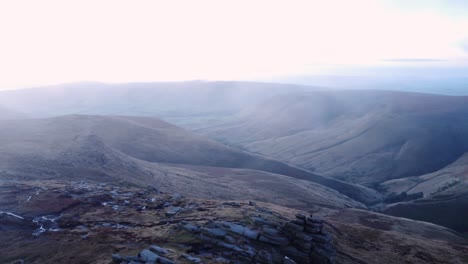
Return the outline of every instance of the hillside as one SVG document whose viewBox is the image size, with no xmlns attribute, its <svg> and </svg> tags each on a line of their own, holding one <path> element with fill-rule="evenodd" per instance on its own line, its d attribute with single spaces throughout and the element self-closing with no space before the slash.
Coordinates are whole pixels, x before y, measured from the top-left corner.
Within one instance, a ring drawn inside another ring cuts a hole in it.
<svg viewBox="0 0 468 264">
<path fill-rule="evenodd" d="M 0 242 L 0 262 L 5 263 L 129 263 L 205 263 L 209 264 L 234 263 L 314 263 L 318 264 L 345 263 L 353 264 L 390 263 L 467 263 L 467 242 L 453 231 L 436 225 L 352 209 L 342 210 L 327 210 L 311 215 L 307 212 L 262 202 L 254 203 L 244 200 L 234 202 L 191 198 L 169 193 L 162 193 L 154 189 L 100 182 L 48 180 L 44 181 L 0 181 L 0 231 L 3 238 Z"/>
<path fill-rule="evenodd" d="M 15 111 L 12 110 L 7 108 L 0 105 L 0 120 L 5 120 L 22 118 L 26 118 L 26 115 L 23 114 L 19 112 Z"/>
<path fill-rule="evenodd" d="M 154 118 L 113 116 L 84 116 L 74 115 L 47 119 L 36 119 L 8 121 L 1 122 L 0 141 L 0 166 L 5 178 L 36 178 L 53 179 L 57 177 L 64 177 L 74 179 L 99 179 L 104 181 L 115 180 L 130 182 L 140 185 L 154 184 L 160 188 L 205 197 L 214 192 L 223 198 L 238 198 L 244 194 L 264 200 L 271 200 L 276 196 L 298 206 L 314 203 L 340 207 L 346 206 L 359 207 L 364 206 L 348 197 L 366 203 L 378 202 L 379 196 L 375 191 L 307 172 L 277 161 L 239 151 L 209 140 Z M 253 186 L 253 182 L 263 179 L 264 185 Z M 304 190 L 294 193 L 285 186 Z M 238 175 L 229 190 L 233 175 Z M 281 190 L 276 194 L 277 187 Z"/>
<path fill-rule="evenodd" d="M 432 222 L 449 227 L 458 231 L 468 233 L 468 226 L 466 222 L 468 215 L 465 209 L 468 205 L 468 152 L 456 161 L 448 166 L 438 171 L 425 175 L 389 181 L 380 184 L 381 189 L 397 198 L 400 196 L 402 201 L 398 201 L 385 207 L 384 212 L 389 214 Z M 405 199 L 412 196 L 416 198 Z"/>
<path fill-rule="evenodd" d="M 340 180 L 372 186 L 384 181 L 425 174 L 437 171 L 454 162 L 468 150 L 468 97 L 457 97 L 412 93 L 384 91 L 324 91 L 278 96 L 264 102 L 257 107 L 244 112 L 238 120 L 199 130 L 201 134 L 207 135 L 220 141 L 239 146 L 253 152 L 260 153 Z"/>
<path fill-rule="evenodd" d="M 253 105 L 274 95 L 292 92 L 305 91 L 318 89 L 313 87 L 288 84 L 230 81 L 189 81 L 183 82 L 128 83 L 124 84 L 114 84 L 90 82 L 84 83 L 74 83 L 18 90 L 4 91 L 0 92 L 0 103 L 12 109 L 26 113 L 32 117 L 48 117 L 73 114 L 98 115 L 123 115 L 160 117 L 173 123 L 187 127 L 203 127 L 208 123 L 223 121 L 231 115 L 246 107 Z"/>
</svg>

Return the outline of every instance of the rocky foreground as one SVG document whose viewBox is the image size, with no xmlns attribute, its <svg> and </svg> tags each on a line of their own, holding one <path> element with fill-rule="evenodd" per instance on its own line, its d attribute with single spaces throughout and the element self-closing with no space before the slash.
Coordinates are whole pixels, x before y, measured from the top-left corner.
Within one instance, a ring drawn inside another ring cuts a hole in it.
<svg viewBox="0 0 468 264">
<path fill-rule="evenodd" d="M 177 194 L 163 193 L 153 187 L 120 186 L 107 183 L 44 181 L 0 182 L 0 263 L 125 263 L 129 264 L 148 263 L 368 263 L 440 263 L 468 263 L 468 248 L 465 240 L 444 229 L 418 224 L 427 228 L 416 234 L 410 234 L 403 229 L 408 223 L 370 214 L 364 211 L 340 211 L 320 212 L 315 215 L 270 204 L 247 201 L 218 201 L 187 198 Z"/>
</svg>

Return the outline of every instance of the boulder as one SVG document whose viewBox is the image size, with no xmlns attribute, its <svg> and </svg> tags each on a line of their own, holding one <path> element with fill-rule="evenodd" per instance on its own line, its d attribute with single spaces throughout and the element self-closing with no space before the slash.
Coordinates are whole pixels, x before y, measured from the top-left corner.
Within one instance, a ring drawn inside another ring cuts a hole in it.
<svg viewBox="0 0 468 264">
<path fill-rule="evenodd" d="M 153 246 L 150 246 L 149 250 L 155 253 L 163 255 L 167 254 L 168 252 L 167 250 L 163 248 L 156 245 L 151 245 Z"/>
</svg>

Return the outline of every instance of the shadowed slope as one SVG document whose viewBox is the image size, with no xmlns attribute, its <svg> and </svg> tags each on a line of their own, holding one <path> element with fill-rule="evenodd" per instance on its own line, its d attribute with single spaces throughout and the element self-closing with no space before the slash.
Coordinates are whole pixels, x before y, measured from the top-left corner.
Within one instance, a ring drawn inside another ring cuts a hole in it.
<svg viewBox="0 0 468 264">
<path fill-rule="evenodd" d="M 443 225 L 462 232 L 468 233 L 468 213 L 466 209 L 468 206 L 468 153 L 465 153 L 462 157 L 452 164 L 438 171 L 428 174 L 420 176 L 394 180 L 382 183 L 380 188 L 395 197 L 403 197 L 420 196 L 421 198 L 416 200 L 397 203 L 388 205 L 384 211 L 389 214 L 427 221 Z"/>
<path fill-rule="evenodd" d="M 337 91 L 333 92 L 315 92 L 286 95 L 268 100 L 258 107 L 247 112 L 235 122 L 211 127 L 200 132 L 218 140 L 241 146 L 251 151 L 261 153 L 319 173 L 346 181 L 370 185 L 391 179 L 420 175 L 436 171 L 452 163 L 468 150 L 468 97 L 456 97 L 385 91 Z"/>
</svg>

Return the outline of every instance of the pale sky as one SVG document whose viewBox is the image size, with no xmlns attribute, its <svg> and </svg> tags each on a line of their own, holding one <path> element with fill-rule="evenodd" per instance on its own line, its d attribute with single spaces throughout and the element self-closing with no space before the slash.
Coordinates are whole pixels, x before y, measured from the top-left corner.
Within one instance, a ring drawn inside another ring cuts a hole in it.
<svg viewBox="0 0 468 264">
<path fill-rule="evenodd" d="M 205 79 L 215 80 L 228 79 L 250 79 L 270 77 L 280 75 L 315 74 L 331 68 L 335 65 L 356 65 L 377 66 L 382 65 L 447 66 L 468 65 L 468 1 L 460 0 L 374 0 L 332 0 L 314 1 L 234 0 L 230 1 L 216 0 L 159 1 L 155 0 L 78 0 L 74 1 L 58 0 L 0 0 L 0 89 L 6 89 L 80 81 L 123 82 Z"/>
</svg>

